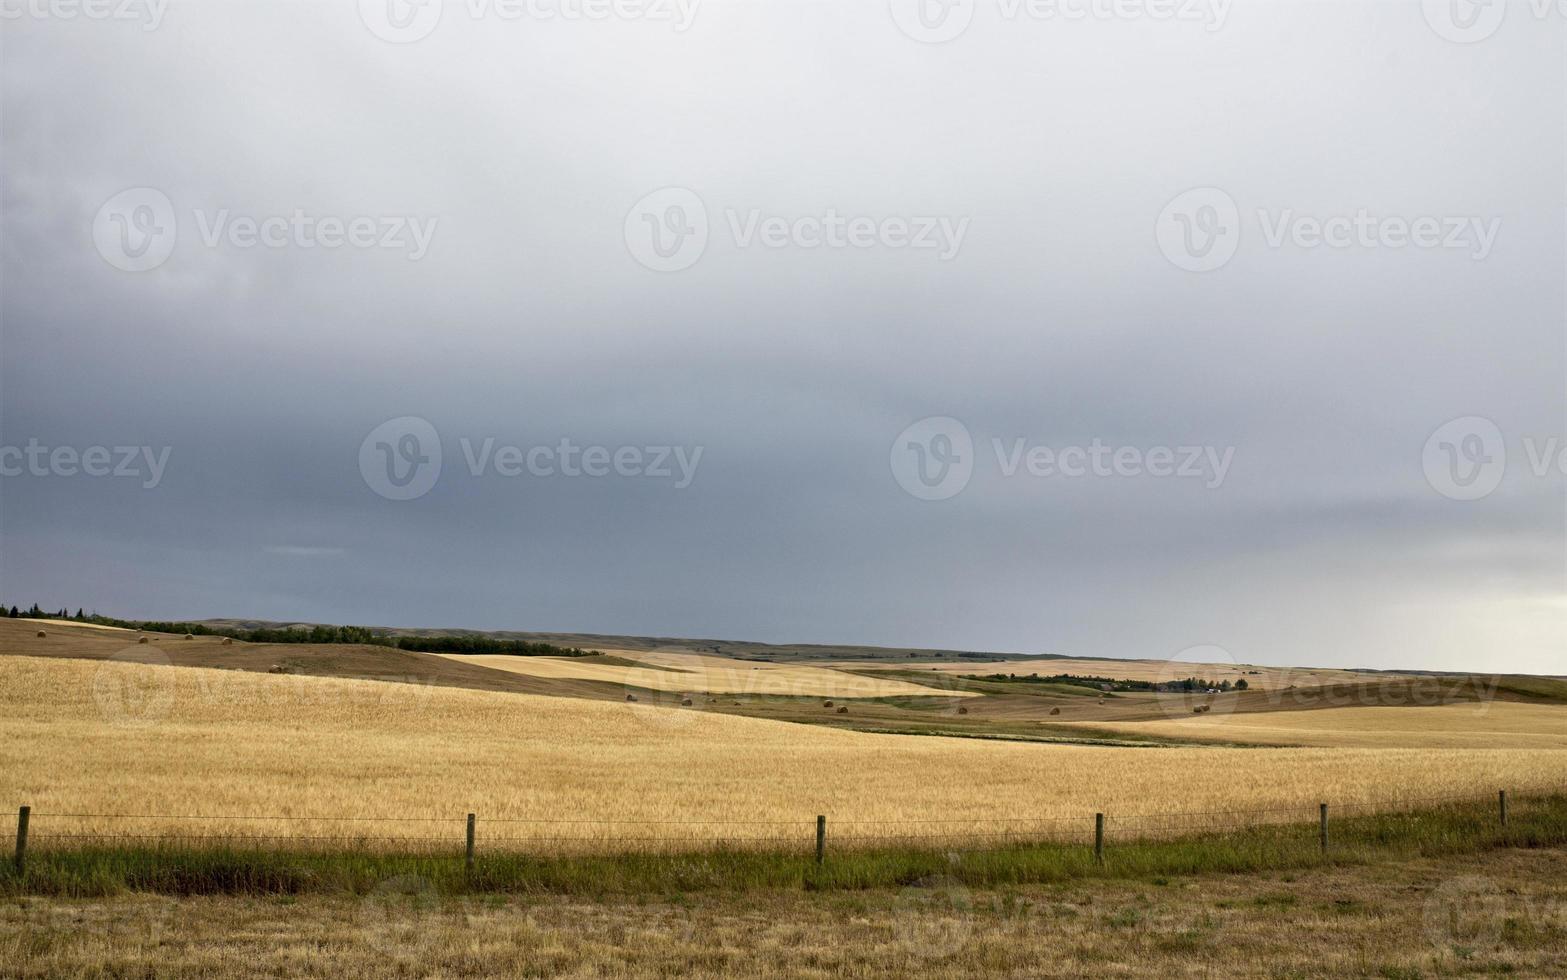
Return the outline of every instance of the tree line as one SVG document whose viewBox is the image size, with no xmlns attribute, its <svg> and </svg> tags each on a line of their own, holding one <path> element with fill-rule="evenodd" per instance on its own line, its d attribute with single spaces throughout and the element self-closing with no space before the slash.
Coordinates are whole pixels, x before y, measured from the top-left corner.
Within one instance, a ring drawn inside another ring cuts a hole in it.
<svg viewBox="0 0 1567 980">
<path fill-rule="evenodd" d="M 1223 692 L 1248 690 L 1250 684 L 1243 678 L 1232 682 L 1228 680 L 1216 681 L 1194 677 L 1159 682 L 1136 680 L 1121 680 L 1092 676 L 1065 674 L 1042 676 L 1037 673 L 1021 676 L 1014 673 L 969 676 L 965 679 L 999 682 L 1047 683 L 1086 687 L 1102 691 L 1133 692 L 1186 693 L 1203 690 L 1217 690 Z"/>
<path fill-rule="evenodd" d="M 200 623 L 162 621 L 126 620 L 85 612 L 79 608 L 74 616 L 64 608 L 56 612 L 45 611 L 35 602 L 27 611 L 15 605 L 0 608 L 8 618 L 58 619 L 146 632 L 228 637 L 241 642 L 279 644 L 353 644 L 382 646 L 413 652 L 527 656 L 577 657 L 593 655 L 594 651 L 533 641 L 500 639 L 483 635 L 393 636 L 360 626 L 313 626 L 309 628 L 260 628 L 251 630 L 215 627 Z"/>
</svg>

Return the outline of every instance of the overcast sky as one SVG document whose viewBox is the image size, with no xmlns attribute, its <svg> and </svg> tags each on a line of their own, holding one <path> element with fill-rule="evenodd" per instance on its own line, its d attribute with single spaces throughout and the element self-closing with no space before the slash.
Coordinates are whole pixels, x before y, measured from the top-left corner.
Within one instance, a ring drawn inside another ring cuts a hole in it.
<svg viewBox="0 0 1567 980">
<path fill-rule="evenodd" d="M 1182 0 L 1165 19 L 1161 2 L 941 3 L 623 0 L 600 20 L 578 0 L 409 7 L 406 0 L 130 3 L 122 17 L 66 17 L 47 0 L 3 0 L 3 288 L 0 381 L 0 598 L 138 617 L 228 617 L 877 644 L 1155 658 L 1216 644 L 1240 662 L 1567 672 L 1567 329 L 1567 20 L 1520 2 L 1498 11 L 1467 2 L 1302 3 Z"/>
</svg>

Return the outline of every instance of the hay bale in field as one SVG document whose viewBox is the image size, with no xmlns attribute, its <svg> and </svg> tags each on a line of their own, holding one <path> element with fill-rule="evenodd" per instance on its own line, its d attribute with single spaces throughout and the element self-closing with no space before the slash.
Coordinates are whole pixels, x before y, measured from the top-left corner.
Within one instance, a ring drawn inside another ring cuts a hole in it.
<svg viewBox="0 0 1567 980">
<path fill-rule="evenodd" d="M 40 630 L 35 634 L 39 638 L 45 638 L 47 635 L 46 631 Z"/>
<path fill-rule="evenodd" d="M 634 694 L 628 693 L 626 696 L 626 702 L 637 702 L 638 698 Z"/>
<path fill-rule="evenodd" d="M 229 637 L 225 637 L 221 642 L 221 645 L 225 646 L 229 646 L 233 645 L 233 639 Z"/>
<path fill-rule="evenodd" d="M 957 713 L 960 715 L 966 715 L 969 713 L 969 709 L 965 706 L 960 706 Z"/>
<path fill-rule="evenodd" d="M 1061 714 L 1061 710 L 1059 707 L 1055 707 L 1050 710 L 1050 715 L 1054 716 Z"/>
<path fill-rule="evenodd" d="M 146 644 L 150 641 L 147 637 L 143 636 L 138 638 L 138 644 Z"/>
<path fill-rule="evenodd" d="M 847 714 L 848 710 L 847 706 L 841 706 L 837 708 L 837 714 Z"/>
<path fill-rule="evenodd" d="M 689 697 L 683 697 L 681 703 L 682 706 L 693 706 L 693 700 Z"/>
<path fill-rule="evenodd" d="M 826 700 L 822 703 L 824 708 L 833 708 L 835 703 L 831 700 Z"/>
<path fill-rule="evenodd" d="M 184 637 L 185 640 L 192 640 L 195 638 L 193 634 L 187 633 Z"/>
</svg>

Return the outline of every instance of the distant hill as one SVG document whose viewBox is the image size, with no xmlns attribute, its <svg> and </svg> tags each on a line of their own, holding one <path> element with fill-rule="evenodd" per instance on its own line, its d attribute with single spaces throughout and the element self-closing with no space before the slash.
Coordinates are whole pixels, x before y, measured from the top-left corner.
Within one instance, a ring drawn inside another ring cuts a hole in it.
<svg viewBox="0 0 1567 980">
<path fill-rule="evenodd" d="M 824 644 L 774 644 L 746 641 L 688 638 L 516 631 L 488 631 L 454 628 L 416 628 L 371 626 L 370 630 L 390 636 L 425 637 L 450 636 L 482 636 L 500 640 L 514 640 L 588 649 L 615 649 L 651 652 L 660 651 L 711 654 L 739 659 L 774 662 L 816 660 L 1031 660 L 1092 659 L 1114 662 L 1114 658 L 1087 658 L 1053 654 L 1022 654 L 973 651 Z M 233 630 L 281 629 L 306 629 L 325 624 L 235 619 L 209 619 L 198 621 L 209 628 Z"/>
</svg>

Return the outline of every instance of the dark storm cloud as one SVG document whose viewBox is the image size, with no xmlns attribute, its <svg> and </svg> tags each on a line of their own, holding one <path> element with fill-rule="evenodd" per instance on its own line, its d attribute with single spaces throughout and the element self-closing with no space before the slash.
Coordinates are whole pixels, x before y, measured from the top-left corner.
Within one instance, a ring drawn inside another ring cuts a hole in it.
<svg viewBox="0 0 1567 980">
<path fill-rule="evenodd" d="M 514 22 L 449 3 L 437 30 L 408 45 L 378 40 L 352 3 L 175 3 L 153 31 L 138 24 L 28 16 L 4 22 L 0 445 L 170 447 L 167 470 L 153 490 L 131 479 L 22 473 L 0 479 L 0 596 L 138 615 L 237 615 L 338 621 L 899 644 L 1157 657 L 1211 642 L 1248 661 L 1562 671 L 1567 598 L 1561 471 L 1534 472 L 1530 454 L 1564 433 L 1562 24 L 1516 9 L 1492 37 L 1456 44 L 1432 29 L 1418 4 L 1233 4 L 1218 30 L 1181 22 L 1009 20 L 982 3 L 962 36 L 935 46 L 902 34 L 884 4 L 707 3 L 684 32 L 644 20 Z M 1171 476 L 1033 476 L 1006 456 L 1021 446 L 1233 449 L 1221 486 Z M 920 500 L 901 489 L 889 463 L 895 436 L 924 417 L 957 418 L 972 439 L 972 478 L 949 500 Z M 1439 426 L 1469 415 L 1492 420 L 1505 439 L 1507 470 L 1496 492 L 1466 503 L 1434 489 L 1422 456 Z M 1234 201 L 1241 234 L 1233 258 L 1212 272 L 1185 272 L 1161 252 L 1160 212 L 1184 191 L 1214 187 Z M 441 479 L 417 500 L 385 500 L 361 473 L 361 444 L 383 422 L 425 418 L 442 446 Z M 565 439 L 578 448 L 702 450 L 694 478 L 536 476 L 525 453 Z M 701 259 L 675 272 L 648 269 L 633 205 L 669 186 L 694 193 L 710 231 Z M 179 239 L 156 269 L 126 272 L 103 258 L 99 235 L 138 234 L 136 207 L 106 223 L 103 206 L 132 187 L 167 196 Z M 1425 219 L 1495 231 L 1485 249 L 1399 246 L 1383 222 Z M 956 255 L 887 243 L 886 218 L 967 224 Z M 828 214 L 876 222 L 872 247 L 797 247 L 832 229 Z M 1335 216 L 1376 230 L 1372 244 L 1301 245 Z M 518 476 L 468 465 L 487 439 L 523 458 Z M 322 245 L 357 219 L 374 222 L 363 247 Z M 758 237 L 768 217 L 786 218 L 779 248 Z"/>
</svg>

